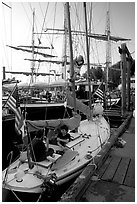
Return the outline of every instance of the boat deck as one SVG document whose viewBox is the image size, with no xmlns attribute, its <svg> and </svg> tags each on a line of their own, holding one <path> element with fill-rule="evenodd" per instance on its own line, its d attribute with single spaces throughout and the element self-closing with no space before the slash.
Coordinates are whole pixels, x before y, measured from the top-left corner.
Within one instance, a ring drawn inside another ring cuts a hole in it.
<svg viewBox="0 0 137 204">
<path fill-rule="evenodd" d="M 85 174 L 81 175 L 81 180 L 83 175 L 83 184 L 85 180 L 86 182 L 86 177 L 88 177 L 88 182 L 84 184 L 81 185 L 83 185 L 81 189 L 82 190 L 78 190 L 76 186 L 72 189 L 75 191 L 73 195 L 66 197 L 66 194 L 64 197 L 63 196 L 61 201 L 68 201 L 89 202 L 135 202 L 135 118 L 132 117 L 128 128 L 121 136 L 126 143 L 124 147 L 120 148 L 112 147 L 108 154 L 106 158 L 99 167 L 95 172 L 94 170 L 94 174 L 90 175 L 88 171 L 91 171 L 91 169 L 86 172 L 85 170 Z M 80 178 L 77 182 L 77 184 L 79 180 L 79 187 L 80 185 Z"/>
</svg>

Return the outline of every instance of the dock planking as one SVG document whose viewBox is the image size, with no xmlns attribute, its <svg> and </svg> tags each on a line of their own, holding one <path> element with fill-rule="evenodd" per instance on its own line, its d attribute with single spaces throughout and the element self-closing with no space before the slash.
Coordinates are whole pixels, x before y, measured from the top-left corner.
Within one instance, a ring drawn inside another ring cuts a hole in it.
<svg viewBox="0 0 137 204">
<path fill-rule="evenodd" d="M 124 182 L 124 185 L 131 187 L 135 187 L 135 160 L 133 159 L 131 159 L 127 172 Z"/>
<path fill-rule="evenodd" d="M 112 157 L 113 156 L 109 155 L 101 167 L 100 169 L 99 167 L 99 170 L 97 172 L 99 178 L 101 178 L 109 165 L 112 159 Z"/>
<path fill-rule="evenodd" d="M 131 187 L 135 187 L 135 162 L 134 160 L 127 157 L 121 157 L 113 155 L 108 157 L 105 162 L 97 172 L 98 177 L 102 180 L 107 181 L 111 181 L 115 183 L 120 183 L 118 184 L 125 185 Z"/>
<path fill-rule="evenodd" d="M 121 158 L 117 156 L 113 156 L 111 161 L 108 167 L 101 178 L 103 180 L 111 181 L 113 179 L 114 175 L 117 170 L 119 164 L 121 160 Z"/>
<path fill-rule="evenodd" d="M 125 179 L 127 170 L 130 162 L 130 158 L 122 158 L 119 164 L 116 172 L 113 178 L 113 181 L 119 183 L 119 184 L 123 184 L 124 180 Z"/>
<path fill-rule="evenodd" d="M 80 198 L 79 201 L 86 202 L 133 202 L 135 199 L 135 194 L 134 190 L 135 184 L 135 161 L 127 157 L 122 157 L 114 155 L 109 155 L 108 157 L 100 168 L 96 171 L 96 175 L 98 175 L 99 180 L 92 181 L 92 177 L 90 180 L 90 185 Z"/>
</svg>

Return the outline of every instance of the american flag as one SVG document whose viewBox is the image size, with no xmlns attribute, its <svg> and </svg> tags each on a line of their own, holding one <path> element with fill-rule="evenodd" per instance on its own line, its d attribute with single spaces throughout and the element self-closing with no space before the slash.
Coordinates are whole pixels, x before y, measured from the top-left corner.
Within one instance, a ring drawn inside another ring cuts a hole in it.
<svg viewBox="0 0 137 204">
<path fill-rule="evenodd" d="M 97 89 L 94 94 L 96 94 L 99 98 L 104 99 L 104 86 L 102 82 Z"/>
<path fill-rule="evenodd" d="M 7 104 L 15 114 L 15 131 L 19 134 L 21 133 L 20 130 L 21 125 L 22 121 L 22 116 L 20 106 L 19 96 L 18 93 L 18 88 L 16 84 L 11 94 L 8 99 Z"/>
</svg>

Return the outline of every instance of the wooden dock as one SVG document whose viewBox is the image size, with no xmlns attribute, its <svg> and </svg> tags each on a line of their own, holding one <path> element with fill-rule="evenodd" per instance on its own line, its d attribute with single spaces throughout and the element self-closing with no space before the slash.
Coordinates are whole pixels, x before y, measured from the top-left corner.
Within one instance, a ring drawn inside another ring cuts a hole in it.
<svg viewBox="0 0 137 204">
<path fill-rule="evenodd" d="M 97 168 L 96 170 L 93 169 L 93 165 L 88 166 L 80 176 L 68 190 L 61 198 L 60 202 L 76 202 L 74 201 L 81 202 L 135 202 L 135 118 L 129 117 L 130 124 L 127 130 L 123 134 L 122 129 L 124 126 L 119 130 L 119 136 L 121 131 L 123 140 L 126 141 L 124 148 L 117 148 L 112 146 L 112 143 L 116 140 L 110 141 L 110 150 L 108 147 L 108 155 L 103 152 L 101 154 L 101 162 L 98 157 L 95 161 Z M 128 118 L 127 121 L 128 124 Z"/>
</svg>

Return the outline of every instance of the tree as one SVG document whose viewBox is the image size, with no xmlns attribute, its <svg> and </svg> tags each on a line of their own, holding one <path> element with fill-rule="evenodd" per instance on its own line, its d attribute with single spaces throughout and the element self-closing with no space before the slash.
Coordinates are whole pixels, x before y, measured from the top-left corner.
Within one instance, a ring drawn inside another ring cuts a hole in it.
<svg viewBox="0 0 137 204">
<path fill-rule="evenodd" d="M 104 79 L 104 73 L 101 67 L 100 66 L 96 68 L 95 67 L 91 67 L 89 71 L 89 74 L 90 80 L 100 80 Z M 87 79 L 87 70 L 82 76 Z"/>
</svg>

